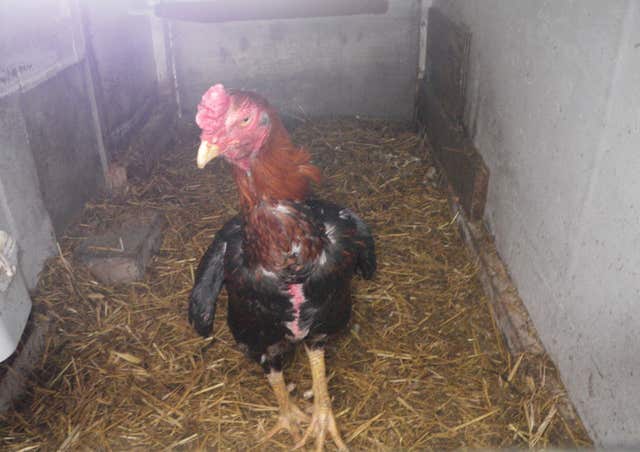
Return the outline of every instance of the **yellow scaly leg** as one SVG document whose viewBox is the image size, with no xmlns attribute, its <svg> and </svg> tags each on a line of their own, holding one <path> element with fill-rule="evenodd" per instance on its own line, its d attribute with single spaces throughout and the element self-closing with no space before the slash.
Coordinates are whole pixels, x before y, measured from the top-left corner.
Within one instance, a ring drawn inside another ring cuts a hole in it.
<svg viewBox="0 0 640 452">
<path fill-rule="evenodd" d="M 315 436 L 315 449 L 318 452 L 323 450 L 327 431 L 339 449 L 344 451 L 348 450 L 344 442 L 341 437 L 332 411 L 331 402 L 328 391 L 325 367 L 324 352 L 323 348 L 311 349 L 305 345 L 305 349 L 309 359 L 312 374 L 314 401 L 313 412 L 310 424 L 302 440 L 295 445 L 294 449 L 301 448 L 312 434 Z"/>
<path fill-rule="evenodd" d="M 292 401 L 286 387 L 282 371 L 272 371 L 266 376 L 276 396 L 278 402 L 280 413 L 276 424 L 266 435 L 261 442 L 267 441 L 282 430 L 286 430 L 291 434 L 295 441 L 299 441 L 300 437 L 300 423 L 309 423 L 309 417 L 301 411 L 299 407 Z"/>
</svg>

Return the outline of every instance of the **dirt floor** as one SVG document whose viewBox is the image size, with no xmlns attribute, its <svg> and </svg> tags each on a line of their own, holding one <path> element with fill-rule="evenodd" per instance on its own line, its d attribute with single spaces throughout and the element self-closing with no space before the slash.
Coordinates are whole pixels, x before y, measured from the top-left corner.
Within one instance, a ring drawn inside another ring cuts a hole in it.
<svg viewBox="0 0 640 452">
<path fill-rule="evenodd" d="M 0 418 L 3 449 L 18 450 L 45 449 L 232 449 L 237 450 L 288 449 L 293 441 L 284 432 L 265 444 L 257 441 L 274 422 L 275 399 L 261 370 L 238 351 L 226 326 L 226 294 L 220 299 L 213 341 L 198 337 L 186 320 L 187 299 L 197 263 L 218 228 L 237 211 L 237 193 L 225 163 L 217 161 L 205 170 L 196 170 L 197 131 L 187 129 L 171 154 L 161 161 L 149 180 L 133 182 L 129 194 L 88 204 L 81 219 L 61 242 L 62 257 L 54 258 L 44 273 L 34 301 L 37 313 L 53 321 L 52 334 L 28 394 L 18 406 Z M 374 281 L 355 280 L 355 312 L 348 332 L 330 342 L 327 352 L 329 387 L 342 435 L 352 450 L 445 449 L 464 447 L 582 447 L 591 445 L 583 429 L 564 419 L 556 407 L 565 394 L 547 384 L 556 371 L 547 357 L 508 355 L 476 276 L 476 267 L 467 254 L 450 215 L 445 194 L 437 185 L 428 160 L 417 157 L 418 137 L 402 124 L 354 119 L 305 122 L 293 133 L 297 142 L 308 146 L 326 177 L 318 192 L 322 197 L 351 207 L 373 227 L 378 251 L 379 271 Z M 161 251 L 154 259 L 143 282 L 113 287 L 98 284 L 73 258 L 73 250 L 84 235 L 107 227 L 142 206 L 163 212 L 169 222 Z M 309 368 L 301 349 L 284 374 L 295 385 L 293 396 L 300 400 L 311 386 Z"/>
</svg>

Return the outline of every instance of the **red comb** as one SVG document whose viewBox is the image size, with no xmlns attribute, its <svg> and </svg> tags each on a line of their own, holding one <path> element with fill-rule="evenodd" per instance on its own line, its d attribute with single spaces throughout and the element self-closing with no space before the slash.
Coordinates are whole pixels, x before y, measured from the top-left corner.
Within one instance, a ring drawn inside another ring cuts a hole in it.
<svg viewBox="0 0 640 452">
<path fill-rule="evenodd" d="M 231 97 L 227 92 L 222 84 L 216 84 L 207 90 L 203 96 L 201 102 L 199 103 L 196 118 L 196 122 L 202 130 L 213 132 L 221 129 L 224 125 L 224 116 L 228 109 L 231 101 Z"/>
</svg>

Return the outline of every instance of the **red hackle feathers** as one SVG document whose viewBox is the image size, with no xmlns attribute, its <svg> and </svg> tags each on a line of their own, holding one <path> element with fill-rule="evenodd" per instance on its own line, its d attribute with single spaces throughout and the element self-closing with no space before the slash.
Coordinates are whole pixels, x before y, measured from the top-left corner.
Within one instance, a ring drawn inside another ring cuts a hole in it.
<svg viewBox="0 0 640 452">
<path fill-rule="evenodd" d="M 243 203 L 247 207 L 251 208 L 262 200 L 275 201 L 282 200 L 303 201 L 310 193 L 310 182 L 321 183 L 321 174 L 319 169 L 311 163 L 310 156 L 306 150 L 295 146 L 292 142 L 289 135 L 275 112 L 271 108 L 269 112 L 272 123 L 271 132 L 262 149 L 253 162 L 249 174 L 237 169 L 235 171 L 236 179 Z"/>
<path fill-rule="evenodd" d="M 248 211 L 245 224 L 246 244 L 245 252 L 249 263 L 262 265 L 264 268 L 277 272 L 287 271 L 298 274 L 306 264 L 317 258 L 322 251 L 323 243 L 319 238 L 311 219 L 299 211 L 291 208 L 286 203 L 282 203 L 283 210 L 275 209 L 271 206 L 262 204 Z M 292 252 L 292 247 L 298 247 L 297 252 Z"/>
<path fill-rule="evenodd" d="M 298 212 L 274 209 L 274 205 L 280 204 L 284 206 L 289 202 L 301 202 L 310 194 L 311 182 L 319 183 L 321 179 L 320 170 L 310 162 L 310 156 L 306 150 L 295 146 L 275 111 L 265 104 L 271 121 L 270 134 L 259 153 L 255 157 L 248 172 L 234 166 L 234 173 L 247 222 L 245 229 L 247 244 L 245 251 L 250 262 L 259 263 L 265 268 L 278 272 L 284 271 L 299 272 L 305 264 L 317 258 L 322 250 L 322 244 L 313 228 L 311 221 Z M 295 255 L 289 254 L 293 237 L 301 249 Z"/>
</svg>

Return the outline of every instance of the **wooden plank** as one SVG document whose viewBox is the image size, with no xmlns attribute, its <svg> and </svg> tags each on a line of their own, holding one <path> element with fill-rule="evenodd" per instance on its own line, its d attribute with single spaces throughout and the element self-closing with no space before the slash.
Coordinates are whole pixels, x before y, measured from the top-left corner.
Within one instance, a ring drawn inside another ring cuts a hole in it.
<svg viewBox="0 0 640 452">
<path fill-rule="evenodd" d="M 162 3 L 155 6 L 155 15 L 172 20 L 179 20 L 208 23 L 235 21 L 283 19 L 314 17 L 345 16 L 361 14 L 385 14 L 388 10 L 388 0 L 289 0 L 222 0 L 205 2 L 199 1 Z"/>
<path fill-rule="evenodd" d="M 464 114 L 466 83 L 471 34 L 465 26 L 453 22 L 435 7 L 429 8 L 427 35 L 427 47 L 426 70 L 427 80 L 435 95 L 439 98 L 446 113 L 456 122 L 461 122 Z"/>
<path fill-rule="evenodd" d="M 417 114 L 417 120 L 420 125 L 424 126 L 433 150 L 434 157 L 446 176 L 448 182 L 452 187 L 466 215 L 473 221 L 482 219 L 486 202 L 488 188 L 489 172 L 480 154 L 466 136 L 463 128 L 452 121 L 445 111 L 440 102 L 427 86 L 423 85 L 419 92 Z"/>
<path fill-rule="evenodd" d="M 426 82 L 419 87 L 416 116 L 418 123 L 424 127 L 432 146 L 435 159 L 443 171 L 459 202 L 468 218 L 472 221 L 483 219 L 488 189 L 489 172 L 480 154 L 468 138 L 462 125 L 465 103 L 465 88 L 471 35 L 465 26 L 454 23 L 436 8 L 429 8 L 428 22 Z"/>
</svg>

